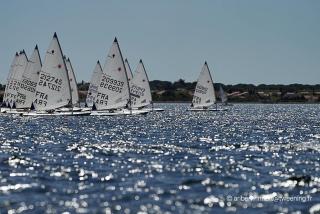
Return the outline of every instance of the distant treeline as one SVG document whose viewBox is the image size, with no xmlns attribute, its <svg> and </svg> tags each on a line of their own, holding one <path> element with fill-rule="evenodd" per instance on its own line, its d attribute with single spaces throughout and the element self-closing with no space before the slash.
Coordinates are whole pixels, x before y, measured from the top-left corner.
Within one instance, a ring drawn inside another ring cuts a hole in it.
<svg viewBox="0 0 320 214">
<path fill-rule="evenodd" d="M 226 92 L 231 93 L 237 91 L 243 92 L 252 90 L 255 91 L 282 91 L 291 92 L 312 91 L 316 91 L 320 92 L 320 84 L 313 85 L 301 84 L 291 84 L 287 85 L 279 84 L 262 84 L 258 85 L 250 84 L 245 84 L 227 85 L 220 83 L 215 83 L 214 86 L 216 90 L 219 90 L 220 84 Z M 194 90 L 197 82 L 187 82 L 182 79 L 177 80 L 179 81 L 172 82 L 168 81 L 154 80 L 150 81 L 150 86 L 152 91 L 172 90 L 183 89 L 190 90 Z M 88 91 L 89 83 L 83 81 L 80 83 L 78 83 L 78 89 L 84 91 Z"/>
<path fill-rule="evenodd" d="M 234 102 L 309 102 L 307 101 L 316 102 L 320 102 L 320 84 L 313 85 L 301 84 L 291 84 L 287 85 L 279 84 L 269 84 L 271 85 L 263 84 L 258 85 L 248 84 L 227 85 L 220 83 L 214 83 L 215 91 L 218 92 L 221 86 L 227 94 L 229 101 Z M 154 102 L 155 101 L 166 101 L 189 102 L 192 100 L 193 92 L 196 86 L 196 82 L 187 82 L 180 78 L 178 81 L 173 82 L 156 80 L 150 81 L 150 85 Z M 83 102 L 86 96 L 86 92 L 89 87 L 89 83 L 83 81 L 78 84 L 80 98 Z M 4 91 L 5 85 L 0 85 L 0 90 Z M 0 99 L 2 99 L 2 93 L 0 93 Z M 217 96 L 219 100 L 219 94 L 217 93 Z"/>
<path fill-rule="evenodd" d="M 214 85 L 216 93 L 218 92 L 221 86 L 228 95 L 229 101 L 234 102 L 308 102 L 309 98 L 304 95 L 309 94 L 313 99 L 312 102 L 320 102 L 320 84 L 315 85 L 299 84 L 292 84 L 288 85 L 278 84 L 269 84 L 271 85 L 263 84 L 258 85 L 250 84 L 245 84 L 227 85 L 220 83 L 215 83 Z M 150 81 L 150 85 L 152 93 L 153 100 L 157 101 L 191 102 L 193 94 L 197 82 L 187 82 L 182 79 L 180 79 L 174 82 L 157 80 Z M 83 82 L 78 85 L 80 91 L 87 91 L 90 83 Z M 219 100 L 219 94 L 217 93 L 218 100 Z"/>
</svg>

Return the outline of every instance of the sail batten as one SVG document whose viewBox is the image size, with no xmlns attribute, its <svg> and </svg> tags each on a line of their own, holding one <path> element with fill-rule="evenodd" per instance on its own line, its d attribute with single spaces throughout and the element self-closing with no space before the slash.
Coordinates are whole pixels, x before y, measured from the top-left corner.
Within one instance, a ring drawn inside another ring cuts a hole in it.
<svg viewBox="0 0 320 214">
<path fill-rule="evenodd" d="M 201 108 L 208 107 L 212 105 L 216 102 L 216 100 L 213 82 L 213 81 L 207 64 L 206 61 L 199 75 L 192 102 L 194 108 Z"/>
</svg>

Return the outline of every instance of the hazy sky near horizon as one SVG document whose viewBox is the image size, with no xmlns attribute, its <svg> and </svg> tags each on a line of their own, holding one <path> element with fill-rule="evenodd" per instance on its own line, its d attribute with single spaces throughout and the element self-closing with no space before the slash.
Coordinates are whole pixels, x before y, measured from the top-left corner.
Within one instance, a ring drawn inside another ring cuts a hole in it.
<svg viewBox="0 0 320 214">
<path fill-rule="evenodd" d="M 89 81 L 96 62 L 99 59 L 103 65 L 108 51 L 115 36 L 117 36 L 123 55 L 128 58 L 131 67 L 134 71 L 141 57 L 144 62 L 150 80 L 156 79 L 174 81 L 180 78 L 190 81 L 196 80 L 205 60 L 207 61 L 212 73 L 214 81 L 227 84 L 248 83 L 259 84 L 263 83 L 286 84 L 295 83 L 320 84 L 320 0 L 209 0 L 134 0 L 115 0 L 111 1 L 101 0 L 70 0 L 66 1 L 58 0 L 53 1 L 33 0 L 23 1 L 12 0 L 1 2 L 0 13 L 0 82 L 5 83 L 11 62 L 16 51 L 24 49 L 29 57 L 35 45 L 38 44 L 42 60 L 52 38 L 54 32 L 57 32 L 64 54 L 70 57 L 79 83 L 82 80 Z"/>
</svg>

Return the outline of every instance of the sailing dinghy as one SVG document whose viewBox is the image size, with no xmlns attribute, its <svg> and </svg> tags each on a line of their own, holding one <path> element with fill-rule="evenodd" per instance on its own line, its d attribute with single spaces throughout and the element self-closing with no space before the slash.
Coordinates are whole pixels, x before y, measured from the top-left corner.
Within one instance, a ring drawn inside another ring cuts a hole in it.
<svg viewBox="0 0 320 214">
<path fill-rule="evenodd" d="M 13 68 L 14 69 L 9 72 L 9 77 L 7 83 L 7 85 L 5 89 L 4 100 L 7 106 L 7 108 L 1 111 L 7 113 L 12 114 L 18 114 L 22 111 L 16 110 L 17 104 L 18 93 L 23 74 L 25 70 L 28 63 L 28 59 L 26 54 L 24 50 L 19 53 L 19 55 L 13 60 L 16 62 Z"/>
<path fill-rule="evenodd" d="M 191 108 L 187 109 L 190 111 L 224 111 L 228 109 L 226 109 L 218 108 L 217 104 L 216 103 L 216 99 L 213 82 L 207 62 L 206 61 L 200 73 L 195 90 L 192 101 Z M 215 103 L 215 108 L 209 108 L 214 105 Z"/>
<path fill-rule="evenodd" d="M 23 114 L 23 116 L 36 116 L 59 115 L 87 115 L 91 112 L 71 111 L 60 111 L 58 109 L 72 106 L 72 92 L 70 84 L 70 79 L 59 41 L 56 32 L 46 52 L 45 58 L 40 72 L 35 94 L 32 105 L 36 109 L 29 112 Z"/>
<path fill-rule="evenodd" d="M 227 106 L 232 106 L 232 104 L 228 103 L 228 99 L 227 95 L 223 89 L 221 85 L 220 86 L 219 90 L 219 94 L 221 101 L 222 105 Z"/>
<path fill-rule="evenodd" d="M 98 92 L 98 88 L 100 81 L 101 76 L 103 72 L 102 73 L 102 68 L 99 60 L 98 60 L 94 69 L 91 79 L 89 87 L 87 94 L 86 100 L 86 104 L 85 108 L 82 109 L 85 110 L 91 110 L 94 104 L 94 102 L 96 98 Z"/>
<path fill-rule="evenodd" d="M 149 112 L 145 111 L 135 111 L 131 109 L 127 109 L 129 105 L 130 98 L 128 78 L 125 66 L 119 45 L 116 37 L 109 51 L 103 70 L 103 72 L 99 80 L 98 88 L 97 92 L 92 109 L 91 115 L 108 116 L 118 115 L 137 114 L 145 114 Z"/>
<path fill-rule="evenodd" d="M 13 99 L 14 95 L 11 95 L 9 92 L 9 88 L 11 81 L 11 79 L 16 68 L 17 67 L 19 55 L 17 51 L 16 53 L 10 67 L 9 73 L 7 79 L 5 90 L 3 97 L 3 99 L 1 107 L 1 113 L 6 113 L 6 112 L 11 110 L 11 106 L 9 100 L 12 99 Z"/>
<path fill-rule="evenodd" d="M 131 103 L 131 108 L 135 110 L 156 111 L 163 111 L 163 109 L 157 108 L 153 108 L 152 98 L 149 82 L 149 81 L 146 70 L 143 63 L 141 59 L 140 60 L 134 75 L 132 79 L 129 83 L 130 87 Z M 147 108 L 151 103 L 152 107 L 152 108 Z"/>
<path fill-rule="evenodd" d="M 72 103 L 71 107 L 66 107 L 60 108 L 55 111 L 59 112 L 78 111 L 79 111 L 83 110 L 80 107 L 79 96 L 77 83 L 73 67 L 72 66 L 70 59 L 64 56 L 64 58 L 68 74 L 70 84 L 71 92 Z"/>
<path fill-rule="evenodd" d="M 25 111 L 30 109 L 31 108 L 33 99 L 34 99 L 36 88 L 40 73 L 42 64 L 41 65 L 41 60 L 38 48 L 38 46 L 36 45 L 30 59 L 28 60 L 27 65 L 22 75 L 22 76 L 17 94 L 16 105 L 17 109 Z"/>
</svg>

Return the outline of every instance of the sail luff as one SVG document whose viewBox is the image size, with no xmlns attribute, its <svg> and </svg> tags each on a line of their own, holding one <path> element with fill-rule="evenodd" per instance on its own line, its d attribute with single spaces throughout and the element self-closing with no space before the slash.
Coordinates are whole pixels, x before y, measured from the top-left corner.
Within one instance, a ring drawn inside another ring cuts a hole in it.
<svg viewBox="0 0 320 214">
<path fill-rule="evenodd" d="M 127 72 L 125 73 L 127 73 L 128 81 L 130 82 L 133 78 L 133 74 L 129 63 L 127 59 L 125 59 L 125 67 Z"/>
</svg>

